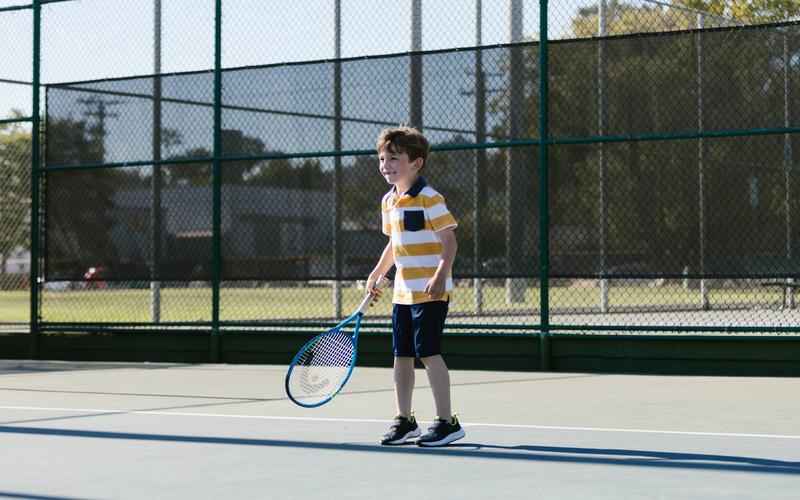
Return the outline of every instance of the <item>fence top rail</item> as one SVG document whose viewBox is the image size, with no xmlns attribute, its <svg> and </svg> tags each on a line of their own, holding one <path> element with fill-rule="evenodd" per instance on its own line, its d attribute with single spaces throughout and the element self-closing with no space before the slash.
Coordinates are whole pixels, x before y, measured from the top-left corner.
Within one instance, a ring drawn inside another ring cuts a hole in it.
<svg viewBox="0 0 800 500">
<path fill-rule="evenodd" d="M 4 7 L 0 7 L 0 13 L 12 11 L 30 10 L 35 8 L 35 3 L 31 2 L 33 3 L 25 4 L 8 6 Z M 42 5 L 60 3 L 73 2 L 78 0 L 39 0 L 38 4 L 41 6 Z"/>
<path fill-rule="evenodd" d="M 310 65 L 331 64 L 383 59 L 389 59 L 421 55 L 419 56 L 451 53 L 480 51 L 505 48 L 530 47 L 536 46 L 539 42 L 526 42 L 506 43 L 476 46 L 466 46 L 417 51 L 410 51 L 339 58 L 331 58 L 291 61 L 263 64 L 248 65 L 222 68 L 224 73 L 261 69 Z M 146 74 L 63 82 L 52 82 L 47 84 L 48 87 L 58 88 L 64 86 L 71 86 L 119 81 L 172 76 L 179 76 L 197 74 L 211 74 L 215 71 L 212 67 L 208 69 L 155 74 Z"/>
<path fill-rule="evenodd" d="M 0 7 L 0 13 L 10 12 L 15 11 L 29 10 L 33 8 L 33 4 L 27 4 L 23 5 L 15 5 L 3 7 Z"/>
<path fill-rule="evenodd" d="M 32 82 L 21 80 L 2 78 L 0 78 L 0 83 L 10 84 L 17 85 L 23 85 L 32 86 L 33 84 Z"/>
</svg>

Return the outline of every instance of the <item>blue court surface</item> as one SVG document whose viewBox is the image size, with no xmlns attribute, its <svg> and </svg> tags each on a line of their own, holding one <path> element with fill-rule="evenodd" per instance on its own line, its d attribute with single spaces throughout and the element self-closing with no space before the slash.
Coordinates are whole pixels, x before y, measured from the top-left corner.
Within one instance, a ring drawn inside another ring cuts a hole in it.
<svg viewBox="0 0 800 500">
<path fill-rule="evenodd" d="M 608 499 L 798 499 L 800 492 L 800 380 L 785 378 L 674 377 L 585 374 L 452 371 L 453 402 L 468 436 L 448 448 L 384 447 L 377 444 L 395 412 L 390 369 L 358 368 L 344 392 L 326 406 L 312 410 L 295 407 L 283 393 L 283 366 L 137 364 L 0 361 L 0 471 L 0 498 L 44 499 L 189 498 L 382 499 L 408 498 L 467 499 L 509 498 Z M 414 405 L 420 422 L 433 419 L 433 404 L 424 371 L 419 370 Z"/>
</svg>

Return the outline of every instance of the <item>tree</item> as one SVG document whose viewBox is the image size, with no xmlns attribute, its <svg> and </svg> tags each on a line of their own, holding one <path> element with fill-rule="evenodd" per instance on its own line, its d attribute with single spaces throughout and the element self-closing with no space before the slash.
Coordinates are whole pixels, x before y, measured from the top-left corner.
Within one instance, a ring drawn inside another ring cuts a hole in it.
<svg viewBox="0 0 800 500">
<path fill-rule="evenodd" d="M 114 195 L 134 183 L 142 183 L 137 173 L 124 168 L 93 168 L 47 172 L 45 202 L 48 269 L 49 279 L 80 280 L 88 267 L 112 265 L 119 262 L 111 233 L 114 227 Z M 104 132 L 95 125 L 89 125 L 86 120 L 52 118 L 48 121 L 46 135 L 48 160 L 63 163 L 101 163 L 104 159 Z"/>
<path fill-rule="evenodd" d="M 5 273 L 7 260 L 10 254 L 17 249 L 30 250 L 30 195 L 31 165 L 30 159 L 31 143 L 31 133 L 18 124 L 1 124 L 0 129 L 0 174 L 3 180 L 0 184 L 0 275 Z M 23 117 L 19 111 L 12 111 L 12 117 L 17 118 Z"/>
<path fill-rule="evenodd" d="M 696 26 L 696 16 L 681 10 L 665 8 L 656 4 L 633 5 L 616 0 L 610 0 L 608 4 L 607 19 L 607 35 L 618 35 L 630 33 L 671 31 L 692 28 Z M 598 32 L 598 6 L 594 6 L 580 9 L 579 14 L 572 22 L 573 32 L 576 37 L 582 38 L 596 36 Z"/>
<path fill-rule="evenodd" d="M 270 160 L 246 159 L 232 161 L 228 160 L 224 161 L 222 167 L 222 179 L 224 185 L 254 185 L 300 189 L 321 190 L 330 189 L 332 175 L 324 170 L 320 160 L 311 158 L 303 159 L 290 159 L 279 158 Z M 211 163 L 190 163 L 171 166 L 165 170 L 165 186 L 184 184 L 195 186 L 209 186 L 211 182 Z M 247 156 L 262 156 L 270 153 L 281 154 L 280 151 L 267 151 L 262 140 L 256 137 L 248 136 L 239 130 L 222 130 L 223 151 L 228 155 Z M 165 160 L 190 160 L 196 158 L 210 158 L 213 152 L 204 147 L 196 147 L 179 154 L 172 154 Z"/>
<path fill-rule="evenodd" d="M 699 253 L 699 212 L 698 145 L 696 141 L 611 143 L 605 146 L 609 254 L 636 253 L 657 260 L 657 270 L 679 271 L 687 262 L 696 263 Z M 692 34 L 668 35 L 612 38 L 605 42 L 607 135 L 688 132 L 697 130 L 698 38 Z M 741 140 L 706 140 L 704 192 L 708 209 L 704 215 L 709 243 L 704 251 L 733 255 L 778 252 L 785 232 L 767 230 L 781 226 L 783 214 L 782 137 Z M 758 128 L 783 125 L 783 35 L 777 31 L 743 29 L 729 32 L 709 32 L 703 36 L 703 117 L 705 129 Z M 586 137 L 597 134 L 598 41 L 551 46 L 551 126 L 553 135 Z M 553 148 L 551 167 L 553 225 L 583 225 L 594 228 L 599 222 L 599 146 L 561 146 Z M 617 1 L 608 1 L 607 33 L 611 35 L 696 29 L 699 14 L 657 5 L 634 5 Z M 674 5 L 707 12 L 706 26 L 774 22 L 799 16 L 800 3 L 792 1 L 713 1 L 675 0 Z M 572 23 L 575 37 L 596 36 L 598 28 L 598 7 L 582 9 Z M 757 182 L 764 198 L 758 207 L 750 207 L 750 184 Z M 536 95 L 529 95 L 529 109 L 537 109 Z M 535 64 L 535 52 L 525 58 Z M 791 44 L 797 52 L 797 40 L 792 38 Z"/>
<path fill-rule="evenodd" d="M 677 0 L 672 3 L 721 16 L 726 16 L 745 23 L 761 23 L 781 21 L 796 18 L 800 13 L 800 4 L 795 0 Z"/>
<path fill-rule="evenodd" d="M 257 185 L 307 190 L 331 190 L 332 174 L 323 170 L 321 162 L 317 159 L 312 158 L 294 159 L 279 158 L 259 162 L 248 171 L 248 175 L 244 179 L 248 185 Z"/>
<path fill-rule="evenodd" d="M 376 155 L 366 155 L 352 158 L 350 163 L 345 163 L 349 158 L 343 159 L 342 178 L 342 217 L 343 225 L 349 229 L 363 229 L 381 230 L 380 204 L 383 196 L 389 191 L 390 187 L 380 175 L 378 171 L 378 161 Z"/>
<path fill-rule="evenodd" d="M 182 163 L 162 169 L 163 181 L 165 186 L 184 184 L 195 186 L 210 186 L 212 179 L 211 175 L 212 167 L 211 162 L 205 163 Z M 266 154 L 265 145 L 261 139 L 245 135 L 242 131 L 233 129 L 222 129 L 222 149 L 225 154 L 244 156 L 249 155 L 253 156 Z M 258 170 L 259 160 L 224 161 L 222 171 L 222 180 L 225 185 L 237 185 L 244 184 Z M 210 158 L 214 152 L 205 147 L 195 147 L 178 154 L 169 154 L 164 160 L 189 160 L 199 158 Z M 181 142 L 180 137 L 166 129 L 167 135 L 161 137 L 170 153 Z"/>
<path fill-rule="evenodd" d="M 269 160 L 249 159 L 231 161 L 227 160 L 222 163 L 222 181 L 225 186 L 242 185 L 277 187 L 312 190 L 323 190 L 330 189 L 332 177 L 331 173 L 324 170 L 320 160 L 311 158 L 299 159 L 278 158 Z M 165 170 L 165 185 L 171 186 L 183 184 L 194 186 L 211 186 L 211 163 L 190 163 L 171 166 Z M 223 151 L 228 155 L 247 156 L 262 156 L 271 153 L 281 155 L 280 151 L 267 151 L 261 139 L 245 135 L 241 130 L 222 130 Z M 213 153 L 205 147 L 196 147 L 170 156 L 165 160 L 190 160 L 196 158 L 209 158 Z"/>
<path fill-rule="evenodd" d="M 697 28 L 697 14 L 708 13 L 707 26 L 737 24 L 766 23 L 793 19 L 800 16 L 800 4 L 795 0 L 672 0 L 673 5 L 690 9 L 697 13 L 677 8 L 672 9 L 658 4 L 633 5 L 619 0 L 610 0 L 608 4 L 607 35 L 617 35 L 631 33 L 672 31 Z M 574 36 L 581 38 L 595 36 L 598 31 L 598 8 L 595 6 L 581 9 L 578 15 L 572 22 Z"/>
</svg>

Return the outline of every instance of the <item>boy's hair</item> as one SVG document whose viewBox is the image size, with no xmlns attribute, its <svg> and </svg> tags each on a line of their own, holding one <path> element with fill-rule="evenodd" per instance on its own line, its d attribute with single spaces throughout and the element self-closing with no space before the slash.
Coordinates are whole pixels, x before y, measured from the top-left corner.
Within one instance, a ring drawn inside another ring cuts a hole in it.
<svg viewBox="0 0 800 500">
<path fill-rule="evenodd" d="M 412 162 L 418 158 L 422 158 L 423 162 L 421 169 L 424 168 L 430 148 L 429 142 L 421 132 L 415 128 L 406 126 L 401 126 L 384 129 L 379 135 L 376 146 L 378 152 L 384 149 L 393 153 L 406 153 Z"/>
</svg>

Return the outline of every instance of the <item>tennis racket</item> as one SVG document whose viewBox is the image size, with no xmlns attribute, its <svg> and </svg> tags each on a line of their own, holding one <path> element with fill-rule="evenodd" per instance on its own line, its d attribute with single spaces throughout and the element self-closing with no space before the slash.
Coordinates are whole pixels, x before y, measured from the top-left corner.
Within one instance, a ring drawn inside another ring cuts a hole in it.
<svg viewBox="0 0 800 500">
<path fill-rule="evenodd" d="M 311 408 L 320 406 L 330 401 L 344 386 L 350 378 L 356 363 L 358 338 L 362 318 L 373 297 L 368 292 L 355 312 L 327 332 L 317 335 L 306 343 L 293 358 L 285 378 L 285 389 L 290 400 L 302 407 Z M 354 328 L 352 334 L 343 331 L 350 327 Z M 379 287 L 383 284 L 381 279 Z"/>
</svg>

